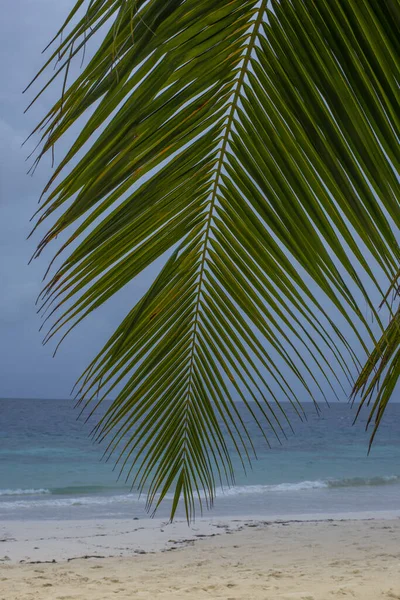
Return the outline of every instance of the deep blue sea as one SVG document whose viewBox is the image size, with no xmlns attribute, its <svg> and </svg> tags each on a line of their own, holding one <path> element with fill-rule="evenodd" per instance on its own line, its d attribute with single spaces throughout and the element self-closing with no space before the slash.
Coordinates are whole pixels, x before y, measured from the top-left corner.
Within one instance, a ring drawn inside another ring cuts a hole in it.
<svg viewBox="0 0 400 600">
<path fill-rule="evenodd" d="M 280 444 L 271 438 L 272 449 L 268 448 L 259 431 L 252 424 L 253 438 L 258 457 L 252 464 L 252 468 L 245 475 L 237 462 L 235 487 L 218 492 L 211 516 L 240 515 L 271 516 L 359 512 L 400 511 L 400 404 L 392 404 L 388 409 L 369 456 L 367 456 L 369 433 L 365 432 L 366 411 L 353 427 L 355 411 L 347 404 L 332 403 L 330 407 L 322 406 L 319 417 L 312 404 L 304 404 L 308 419 L 302 422 L 293 416 L 294 435 L 287 428 L 287 439 Z M 0 520 L 17 519 L 139 518 L 146 516 L 144 499 L 131 492 L 129 485 L 118 481 L 112 463 L 101 462 L 103 446 L 93 444 L 89 436 L 91 426 L 78 419 L 72 401 L 2 399 L 0 403 Z M 168 499 L 157 515 L 168 516 Z"/>
</svg>

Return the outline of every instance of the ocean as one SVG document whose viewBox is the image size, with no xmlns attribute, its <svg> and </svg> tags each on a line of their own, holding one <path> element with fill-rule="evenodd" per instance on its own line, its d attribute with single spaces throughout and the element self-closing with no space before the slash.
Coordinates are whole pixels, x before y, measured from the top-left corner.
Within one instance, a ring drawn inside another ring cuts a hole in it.
<svg viewBox="0 0 400 600">
<path fill-rule="evenodd" d="M 400 403 L 389 406 L 369 456 L 367 456 L 369 433 L 365 432 L 366 410 L 354 426 L 355 407 L 335 402 L 329 406 L 321 405 L 321 415 L 317 414 L 312 404 L 303 404 L 308 418 L 302 422 L 293 416 L 294 435 L 287 427 L 287 438 L 280 444 L 272 439 L 270 450 L 257 428 L 250 424 L 257 457 L 245 474 L 237 461 L 235 486 L 229 489 L 218 489 L 214 507 L 209 516 L 255 515 L 269 517 L 315 514 L 333 515 L 346 513 L 400 511 Z M 125 481 L 118 481 L 112 462 L 101 461 L 103 447 L 93 443 L 89 436 L 91 425 L 77 419 L 78 412 L 70 400 L 42 400 L 0 399 L 0 520 L 51 519 L 141 518 L 147 516 L 144 497 L 140 498 Z M 168 518 L 169 504 L 168 498 L 156 515 Z"/>
</svg>

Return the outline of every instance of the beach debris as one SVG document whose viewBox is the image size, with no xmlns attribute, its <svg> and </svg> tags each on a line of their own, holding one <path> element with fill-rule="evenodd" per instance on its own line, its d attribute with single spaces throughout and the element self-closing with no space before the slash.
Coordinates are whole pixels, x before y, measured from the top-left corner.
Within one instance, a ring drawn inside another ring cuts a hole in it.
<svg viewBox="0 0 400 600">
<path fill-rule="evenodd" d="M 19 563 L 22 564 L 54 564 L 58 562 L 54 559 L 51 560 L 46 561 L 36 560 L 38 561 L 34 561 L 20 560 Z"/>
<path fill-rule="evenodd" d="M 68 562 L 75 560 L 88 559 L 104 559 L 108 557 L 101 555 L 83 555 L 85 556 L 80 556 L 68 558 L 67 561 Z"/>
</svg>

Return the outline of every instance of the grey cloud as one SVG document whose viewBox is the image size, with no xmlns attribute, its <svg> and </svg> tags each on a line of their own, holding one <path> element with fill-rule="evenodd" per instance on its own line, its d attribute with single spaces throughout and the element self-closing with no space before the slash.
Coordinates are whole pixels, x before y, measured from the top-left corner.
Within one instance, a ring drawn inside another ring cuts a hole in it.
<svg viewBox="0 0 400 600">
<path fill-rule="evenodd" d="M 36 208 L 41 191 L 51 174 L 50 158 L 45 157 L 32 178 L 26 174 L 31 162 L 25 160 L 38 140 L 33 138 L 21 149 L 21 145 L 60 91 L 56 86 L 46 94 L 24 115 L 24 111 L 39 85 L 25 95 L 21 92 L 43 63 L 42 50 L 54 34 L 71 7 L 71 0 L 5 0 L 0 23 L 0 68 L 2 84 L 0 91 L 0 361 L 0 397 L 67 397 L 76 379 L 108 338 L 116 326 L 148 286 L 154 268 L 146 271 L 136 282 L 124 290 L 77 328 L 62 345 L 56 358 L 52 359 L 55 343 L 42 347 L 43 333 L 39 332 L 41 321 L 36 312 L 35 301 L 41 288 L 43 275 L 55 246 L 28 267 L 27 263 L 44 229 L 27 242 L 26 238 L 31 229 L 30 219 Z M 59 145 L 56 157 L 60 157 L 72 141 L 75 132 L 71 131 Z"/>
<path fill-rule="evenodd" d="M 0 24 L 0 66 L 2 86 L 0 90 L 0 355 L 0 396 L 19 397 L 67 397 L 75 380 L 111 334 L 116 326 L 148 286 L 161 261 L 149 268 L 133 283 L 119 293 L 105 306 L 94 313 L 69 336 L 60 349 L 56 359 L 51 359 L 55 344 L 44 347 L 40 344 L 44 334 L 38 332 L 41 321 L 36 314 L 35 301 L 41 286 L 41 280 L 54 247 L 41 258 L 28 267 L 27 263 L 40 236 L 40 232 L 27 242 L 26 238 L 31 228 L 29 220 L 36 209 L 41 190 L 51 174 L 50 159 L 46 156 L 33 177 L 25 175 L 29 165 L 25 159 L 34 146 L 35 140 L 31 140 L 21 149 L 21 144 L 57 96 L 57 86 L 46 94 L 24 116 L 24 110 L 33 96 L 33 91 L 22 96 L 22 91 L 43 62 L 41 51 L 60 25 L 72 4 L 71 0 L 3 0 L 3 9 Z M 61 157 L 73 138 L 72 130 L 60 144 L 56 156 Z"/>
</svg>

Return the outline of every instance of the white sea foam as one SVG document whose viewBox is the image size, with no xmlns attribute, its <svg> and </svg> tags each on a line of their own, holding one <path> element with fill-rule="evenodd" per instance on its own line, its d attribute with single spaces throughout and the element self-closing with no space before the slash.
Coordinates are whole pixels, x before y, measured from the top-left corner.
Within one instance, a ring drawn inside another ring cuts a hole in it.
<svg viewBox="0 0 400 600">
<path fill-rule="evenodd" d="M 306 481 L 291 483 L 283 483 L 271 485 L 259 485 L 237 486 L 230 488 L 223 488 L 225 489 L 218 488 L 216 491 L 217 496 L 223 495 L 226 496 L 233 496 L 255 494 L 264 494 L 272 492 L 293 492 L 305 490 L 327 488 L 329 484 L 325 481 L 315 480 L 317 481 Z"/>
<path fill-rule="evenodd" d="M 60 488 L 56 491 L 57 495 L 53 495 L 50 489 L 12 489 L 10 490 L 0 490 L 0 496 L 6 497 L 11 496 L 16 497 L 12 501 L 2 500 L 0 504 L 1 509 L 34 508 L 56 507 L 54 508 L 96 506 L 106 506 L 112 504 L 144 503 L 146 499 L 144 495 L 140 497 L 135 493 L 84 495 L 70 495 L 66 497 L 62 497 Z M 391 475 L 371 478 L 332 479 L 283 483 L 263 485 L 247 485 L 228 488 L 217 488 L 216 495 L 220 497 L 231 497 L 257 495 L 279 494 L 283 495 L 321 490 L 328 490 L 332 488 L 358 487 L 363 486 L 379 486 L 400 483 L 400 476 Z M 21 496 L 35 496 L 32 498 L 20 499 Z M 171 500 L 173 496 L 167 494 L 166 498 Z M 37 498 L 45 494 L 47 498 Z"/>
<path fill-rule="evenodd" d="M 51 491 L 47 489 L 41 488 L 39 489 L 0 489 L 0 496 L 23 496 L 28 495 L 32 496 L 35 495 L 51 494 Z"/>
<path fill-rule="evenodd" d="M 118 494 L 120 495 L 100 496 L 92 496 L 74 497 L 62 498 L 52 497 L 48 499 L 39 499 L 6 501 L 0 502 L 0 510 L 12 510 L 20 508 L 32 509 L 33 508 L 39 508 L 43 509 L 50 508 L 65 508 L 69 507 L 96 506 L 105 506 L 111 504 L 122 504 L 136 502 L 145 503 L 145 498 L 138 498 L 137 494 Z"/>
<path fill-rule="evenodd" d="M 391 475 L 387 476 L 380 476 L 369 478 L 352 478 L 317 480 L 275 484 L 271 485 L 259 485 L 237 486 L 223 490 L 218 488 L 217 495 L 236 495 L 261 494 L 275 492 L 299 492 L 309 490 L 317 490 L 331 488 L 373 486 L 379 486 L 400 483 L 400 476 L 396 475 Z"/>
</svg>

